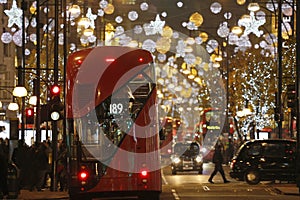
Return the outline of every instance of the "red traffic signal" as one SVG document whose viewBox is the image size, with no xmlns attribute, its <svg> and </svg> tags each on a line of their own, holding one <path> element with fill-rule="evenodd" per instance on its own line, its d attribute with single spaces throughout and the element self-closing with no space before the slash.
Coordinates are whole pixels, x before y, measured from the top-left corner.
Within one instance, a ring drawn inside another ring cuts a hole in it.
<svg viewBox="0 0 300 200">
<path fill-rule="evenodd" d="M 34 116 L 34 112 L 33 108 L 27 108 L 25 112 L 26 112 L 26 117 L 30 117 Z"/>
<path fill-rule="evenodd" d="M 54 96 L 58 96 L 60 93 L 60 87 L 57 85 L 53 85 L 50 90 L 51 95 Z"/>
<path fill-rule="evenodd" d="M 26 123 L 27 124 L 34 124 L 34 109 L 32 108 L 27 108 L 25 109 L 25 113 L 26 117 L 25 115 Z"/>
</svg>

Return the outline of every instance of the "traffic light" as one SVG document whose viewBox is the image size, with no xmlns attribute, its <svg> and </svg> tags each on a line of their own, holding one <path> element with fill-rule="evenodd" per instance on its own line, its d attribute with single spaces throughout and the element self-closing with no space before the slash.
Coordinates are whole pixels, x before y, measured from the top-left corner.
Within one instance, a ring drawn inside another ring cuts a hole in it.
<svg viewBox="0 0 300 200">
<path fill-rule="evenodd" d="M 61 95 L 60 94 L 60 87 L 57 85 L 53 85 L 50 89 L 51 98 L 52 97 Z"/>
<path fill-rule="evenodd" d="M 60 87 L 57 85 L 53 85 L 50 89 L 51 99 L 49 103 L 50 113 L 50 119 L 54 121 L 56 121 L 62 119 L 63 115 L 62 110 L 63 112 L 64 107 L 61 101 L 60 96 Z"/>
<path fill-rule="evenodd" d="M 26 120 L 26 124 L 34 124 L 34 109 L 32 108 L 26 108 L 25 110 Z"/>
</svg>

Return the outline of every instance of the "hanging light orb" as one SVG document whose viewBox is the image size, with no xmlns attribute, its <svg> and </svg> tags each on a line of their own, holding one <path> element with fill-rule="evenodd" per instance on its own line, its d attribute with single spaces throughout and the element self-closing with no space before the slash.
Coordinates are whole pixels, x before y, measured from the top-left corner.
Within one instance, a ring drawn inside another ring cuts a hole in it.
<svg viewBox="0 0 300 200">
<path fill-rule="evenodd" d="M 266 8 L 272 12 L 276 12 L 274 11 L 278 9 L 278 3 L 273 1 L 274 0 L 269 0 L 266 4 Z"/>
<path fill-rule="evenodd" d="M 134 30 L 134 33 L 137 34 L 141 34 L 143 31 L 143 29 L 141 25 L 136 25 L 133 30 Z"/>
<path fill-rule="evenodd" d="M 177 1 L 177 7 L 179 7 L 179 8 L 183 7 L 183 2 L 179 1 L 178 3 Z"/>
<path fill-rule="evenodd" d="M 83 32 L 84 35 L 88 37 L 92 36 L 94 34 L 94 30 L 91 28 L 87 28 L 89 29 L 85 29 Z"/>
<path fill-rule="evenodd" d="M 81 10 L 79 6 L 77 5 L 72 5 L 69 9 L 69 10 L 71 17 L 72 17 L 76 18 L 80 16 L 81 12 Z"/>
<path fill-rule="evenodd" d="M 144 11 L 148 10 L 149 7 L 148 3 L 144 2 L 140 4 L 140 8 L 143 12 Z"/>
<path fill-rule="evenodd" d="M 102 8 L 102 9 L 107 7 L 108 6 L 108 2 L 105 0 L 101 0 L 99 3 L 100 8 Z"/>
<path fill-rule="evenodd" d="M 156 48 L 158 52 L 163 54 L 167 53 L 170 49 L 170 42 L 168 38 L 165 38 L 163 37 L 159 39 L 156 43 Z"/>
<path fill-rule="evenodd" d="M 220 13 L 222 9 L 222 5 L 220 3 L 216 2 L 215 1 L 212 5 L 211 3 L 210 9 L 212 13 L 216 14 Z"/>
<path fill-rule="evenodd" d="M 78 24 L 78 28 L 85 28 L 89 27 L 90 23 L 90 19 L 86 17 L 83 17 L 79 19 Z"/>
<path fill-rule="evenodd" d="M 128 14 L 128 18 L 130 21 L 134 21 L 137 20 L 139 15 L 138 14 L 136 11 L 130 11 Z"/>
<path fill-rule="evenodd" d="M 165 26 L 162 31 L 162 36 L 167 38 L 171 38 L 173 34 L 173 29 L 171 27 L 167 26 Z"/>
<path fill-rule="evenodd" d="M 236 1 L 238 5 L 244 5 L 246 2 L 246 0 L 238 0 Z"/>
<path fill-rule="evenodd" d="M 236 26 L 232 27 L 232 31 L 231 29 L 232 33 L 233 33 L 237 35 L 240 35 L 243 31 L 243 29 L 239 26 Z"/>
<path fill-rule="evenodd" d="M 198 56 L 197 56 L 195 61 L 195 65 L 198 65 L 202 63 L 202 58 Z"/>
<path fill-rule="evenodd" d="M 118 23 L 122 23 L 123 19 L 121 16 L 117 16 L 115 19 L 116 22 Z"/>
<path fill-rule="evenodd" d="M 251 11 L 255 12 L 259 10 L 260 8 L 259 4 L 255 2 L 250 2 L 252 3 L 249 3 L 247 8 L 248 8 L 249 11 Z"/>
<path fill-rule="evenodd" d="M 293 15 L 293 11 L 294 11 L 292 7 L 292 6 L 287 3 L 283 3 L 282 6 L 282 13 L 287 16 L 292 16 Z"/>
<path fill-rule="evenodd" d="M 251 16 L 247 14 L 244 14 L 239 20 L 239 22 L 244 23 L 250 23 L 251 21 Z"/>
<path fill-rule="evenodd" d="M 21 47 L 22 45 L 22 30 L 18 30 L 18 31 L 14 33 L 13 37 L 13 41 L 17 46 Z"/>
<path fill-rule="evenodd" d="M 194 13 L 190 16 L 189 21 L 194 23 L 196 27 L 197 27 L 201 26 L 203 22 L 203 18 L 202 15 L 197 12 Z"/>
<path fill-rule="evenodd" d="M 105 14 L 109 14 L 107 15 L 112 14 L 113 14 L 114 10 L 114 6 L 113 5 L 109 3 L 107 6 L 107 7 L 104 8 L 104 9 Z"/>
<path fill-rule="evenodd" d="M 199 35 L 200 38 L 202 38 L 202 41 L 205 42 L 208 40 L 208 34 L 205 32 L 201 32 Z"/>
<path fill-rule="evenodd" d="M 4 32 L 1 37 L 1 41 L 6 44 L 10 43 L 12 40 L 12 35 L 8 32 Z"/>
</svg>

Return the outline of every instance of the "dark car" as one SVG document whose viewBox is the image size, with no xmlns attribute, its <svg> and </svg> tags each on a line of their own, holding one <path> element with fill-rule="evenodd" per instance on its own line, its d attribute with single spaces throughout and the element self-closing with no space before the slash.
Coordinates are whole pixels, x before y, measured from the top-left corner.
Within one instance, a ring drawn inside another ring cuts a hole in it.
<svg viewBox="0 0 300 200">
<path fill-rule="evenodd" d="M 178 170 L 179 171 L 183 172 L 184 171 L 196 171 L 200 174 L 202 174 L 203 168 L 203 160 L 202 155 L 200 151 L 200 147 L 199 143 L 195 142 L 178 142 L 174 145 L 173 149 L 173 153 L 174 152 L 171 157 L 172 164 L 171 165 L 172 170 L 172 174 L 176 174 Z"/>
<path fill-rule="evenodd" d="M 257 184 L 261 181 L 286 180 L 284 181 L 295 181 L 296 171 L 296 140 L 280 140 L 268 139 L 266 140 L 258 140 L 248 141 L 243 144 L 239 149 L 236 154 L 233 158 L 231 162 L 230 169 L 230 177 L 240 180 L 245 180 L 249 184 Z"/>
</svg>

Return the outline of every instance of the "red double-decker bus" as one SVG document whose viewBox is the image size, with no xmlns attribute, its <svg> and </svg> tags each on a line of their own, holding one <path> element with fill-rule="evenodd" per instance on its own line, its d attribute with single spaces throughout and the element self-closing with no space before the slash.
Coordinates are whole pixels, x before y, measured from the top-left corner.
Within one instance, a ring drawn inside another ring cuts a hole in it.
<svg viewBox="0 0 300 200">
<path fill-rule="evenodd" d="M 156 92 L 155 70 L 152 56 L 148 51 L 126 47 L 119 47 L 107 46 L 87 49 L 76 52 L 70 55 L 68 59 L 66 77 L 67 142 L 70 154 L 69 161 L 69 194 L 71 199 L 91 199 L 95 198 L 116 199 L 123 198 L 158 199 L 161 191 L 161 181 L 158 120 L 156 102 Z"/>
</svg>

